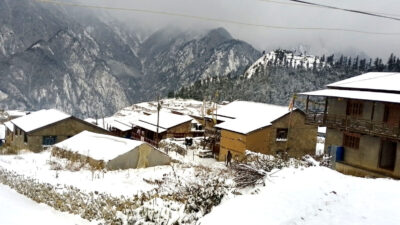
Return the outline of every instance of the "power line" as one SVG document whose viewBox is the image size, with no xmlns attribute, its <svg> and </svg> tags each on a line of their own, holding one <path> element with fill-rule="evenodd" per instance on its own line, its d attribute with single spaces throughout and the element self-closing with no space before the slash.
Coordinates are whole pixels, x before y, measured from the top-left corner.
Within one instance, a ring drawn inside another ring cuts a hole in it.
<svg viewBox="0 0 400 225">
<path fill-rule="evenodd" d="M 295 27 L 283 26 L 271 25 L 257 24 L 217 18 L 198 16 L 191 15 L 172 12 L 160 11 L 144 9 L 132 8 L 123 8 L 103 6 L 82 4 L 69 2 L 63 2 L 51 0 L 34 0 L 42 3 L 47 3 L 59 5 L 79 7 L 87 8 L 102 9 L 108 10 L 127 11 L 139 13 L 152 14 L 177 17 L 182 17 L 197 20 L 210 21 L 245 26 L 263 28 L 269 29 L 288 30 L 297 30 L 320 31 L 341 31 L 346 32 L 366 34 L 375 35 L 389 35 L 387 36 L 396 35 L 400 35 L 400 33 L 380 32 L 376 32 L 364 30 L 360 30 L 343 28 L 338 28 L 316 27 Z"/>
<path fill-rule="evenodd" d="M 363 11 L 359 10 L 350 9 L 327 5 L 316 3 L 300 0 L 287 0 L 289 1 L 308 5 L 321 7 L 331 9 L 338 10 L 355 13 L 360 14 L 377 17 L 388 19 L 397 20 L 395 21 L 400 21 L 400 18 L 389 16 L 372 12 Z"/>
<path fill-rule="evenodd" d="M 258 0 L 258 1 L 270 3 L 285 5 L 291 5 L 305 7 L 323 8 L 325 8 L 325 7 L 318 5 L 313 5 L 301 3 L 289 2 L 274 0 Z M 400 17 L 400 14 L 396 14 L 380 12 L 364 11 L 365 12 L 375 14 L 385 15 L 387 16 Z M 287 0 L 289 1 L 291 0 Z"/>
</svg>

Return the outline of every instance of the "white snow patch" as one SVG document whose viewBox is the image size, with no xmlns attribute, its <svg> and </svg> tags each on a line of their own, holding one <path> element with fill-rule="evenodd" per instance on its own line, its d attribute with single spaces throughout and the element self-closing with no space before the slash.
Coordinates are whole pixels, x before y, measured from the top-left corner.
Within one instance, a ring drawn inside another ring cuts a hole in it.
<svg viewBox="0 0 400 225">
<path fill-rule="evenodd" d="M 0 223 L 6 225 L 34 224 L 51 225 L 57 224 L 58 225 L 64 225 L 79 224 L 81 225 L 98 224 L 98 221 L 94 221 L 90 222 L 79 217 L 79 216 L 70 214 L 63 212 L 58 211 L 44 204 L 39 204 L 28 198 L 18 193 L 14 190 L 0 183 Z"/>
<path fill-rule="evenodd" d="M 302 169 L 286 168 L 276 173 L 266 181 L 265 187 L 261 187 L 258 194 L 251 195 L 247 194 L 225 201 L 220 205 L 214 208 L 211 213 L 207 215 L 199 221 L 202 225 L 223 224 L 250 224 L 254 225 L 275 224 L 319 225 L 324 224 L 330 225 L 345 224 L 357 225 L 374 224 L 396 225 L 400 223 L 400 218 L 397 213 L 400 206 L 399 181 L 388 179 L 369 179 L 347 176 L 327 168 L 318 166 Z"/>
</svg>

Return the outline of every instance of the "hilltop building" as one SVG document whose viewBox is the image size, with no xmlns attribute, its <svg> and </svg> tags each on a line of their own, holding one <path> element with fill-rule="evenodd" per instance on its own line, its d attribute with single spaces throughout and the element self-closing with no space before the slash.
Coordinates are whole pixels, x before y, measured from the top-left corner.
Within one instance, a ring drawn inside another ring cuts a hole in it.
<svg viewBox="0 0 400 225">
<path fill-rule="evenodd" d="M 348 174 L 360 176 L 372 176 L 376 177 L 385 176 L 400 178 L 400 86 L 400 73 L 383 73 L 374 72 L 364 74 L 327 85 L 325 89 L 311 92 L 301 93 L 307 96 L 307 124 L 323 126 L 327 127 L 325 150 L 327 153 L 329 148 L 333 154 L 336 154 L 336 161 L 335 166 L 336 170 Z M 312 108 L 312 103 L 322 99 L 323 97 L 323 107 L 318 111 Z"/>
</svg>

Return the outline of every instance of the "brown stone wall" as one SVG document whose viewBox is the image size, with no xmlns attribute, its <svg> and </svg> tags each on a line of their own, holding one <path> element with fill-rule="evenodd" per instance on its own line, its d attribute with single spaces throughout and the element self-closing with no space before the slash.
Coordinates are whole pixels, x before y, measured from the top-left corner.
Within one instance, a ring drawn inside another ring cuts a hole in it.
<svg viewBox="0 0 400 225">
<path fill-rule="evenodd" d="M 268 126 L 256 131 L 252 132 L 248 134 L 247 135 L 246 149 L 249 150 L 266 154 L 271 154 L 271 149 L 270 142 L 272 126 Z"/>
<path fill-rule="evenodd" d="M 164 136 L 163 138 L 169 138 L 174 137 L 174 134 L 180 134 L 191 135 L 191 121 L 187 121 L 189 122 L 184 123 L 169 129 L 168 130 L 166 134 L 166 137 Z"/>
<path fill-rule="evenodd" d="M 396 163 L 394 170 L 392 171 L 380 168 L 379 167 L 379 157 L 381 145 L 381 138 L 367 135 L 361 135 L 360 140 L 359 149 L 355 149 L 347 147 L 344 147 L 344 162 L 347 166 L 343 169 L 337 168 L 338 170 L 347 174 L 354 175 L 361 175 L 360 171 L 363 170 L 371 171 L 371 174 L 363 173 L 364 175 L 368 175 L 373 176 L 374 173 L 378 173 L 387 176 L 396 177 L 400 177 L 400 142 L 397 142 Z M 343 146 L 343 132 L 338 130 L 332 129 L 328 129 L 327 134 L 325 146 L 325 150 L 327 150 L 328 146 Z M 349 165 L 355 167 L 355 169 L 349 169 Z"/>
<path fill-rule="evenodd" d="M 346 99 L 341 99 L 334 97 L 336 98 L 331 98 L 333 97 L 329 98 L 328 99 L 328 114 L 341 115 L 346 115 L 347 101 Z"/>
<path fill-rule="evenodd" d="M 233 157 L 231 158 L 235 159 L 235 158 L 243 156 L 246 149 L 247 148 L 246 143 L 246 135 L 233 132 L 226 130 L 221 130 L 220 151 L 219 156 L 219 160 L 222 161 L 226 159 L 226 154 L 227 156 L 228 151 L 231 151 Z"/>
<path fill-rule="evenodd" d="M 305 124 L 305 118 L 304 114 L 298 111 L 293 111 L 291 116 L 290 114 L 283 117 L 272 123 L 271 131 L 270 146 L 270 154 L 274 154 L 280 150 L 285 150 L 288 146 L 288 152 L 289 156 L 294 157 L 300 157 L 306 154 L 315 155 L 316 144 L 317 134 L 317 127 L 315 126 Z M 288 137 L 287 141 L 276 141 L 277 128 L 288 128 Z M 290 121 L 290 127 L 289 124 L 289 119 Z"/>
</svg>

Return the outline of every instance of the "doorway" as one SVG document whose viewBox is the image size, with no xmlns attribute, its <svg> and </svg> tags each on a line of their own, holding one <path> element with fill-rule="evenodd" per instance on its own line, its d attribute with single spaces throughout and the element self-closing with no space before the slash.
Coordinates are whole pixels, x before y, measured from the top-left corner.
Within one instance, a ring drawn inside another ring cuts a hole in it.
<svg viewBox="0 0 400 225">
<path fill-rule="evenodd" d="M 392 170 L 394 170 L 395 166 L 396 159 L 397 143 L 398 142 L 387 140 L 382 140 L 381 145 L 379 161 L 379 167 L 383 169 Z"/>
</svg>

